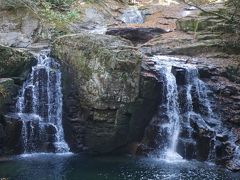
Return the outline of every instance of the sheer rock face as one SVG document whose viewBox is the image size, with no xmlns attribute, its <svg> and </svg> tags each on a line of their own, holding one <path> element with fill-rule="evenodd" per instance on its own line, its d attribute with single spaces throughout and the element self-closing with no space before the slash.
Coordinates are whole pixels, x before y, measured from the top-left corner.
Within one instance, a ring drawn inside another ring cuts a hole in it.
<svg viewBox="0 0 240 180">
<path fill-rule="evenodd" d="M 53 46 L 53 53 L 60 61 L 62 65 L 63 78 L 64 110 L 64 118 L 66 138 L 73 151 L 89 150 L 87 152 L 97 153 L 124 152 L 129 151 L 129 146 L 136 142 L 140 141 L 146 126 L 150 120 L 156 105 L 155 96 L 157 96 L 158 86 L 157 81 L 153 77 L 141 76 L 141 62 L 142 58 L 138 53 L 131 45 L 129 41 L 116 37 L 104 35 L 79 34 L 75 35 L 64 36 L 56 40 Z"/>
</svg>

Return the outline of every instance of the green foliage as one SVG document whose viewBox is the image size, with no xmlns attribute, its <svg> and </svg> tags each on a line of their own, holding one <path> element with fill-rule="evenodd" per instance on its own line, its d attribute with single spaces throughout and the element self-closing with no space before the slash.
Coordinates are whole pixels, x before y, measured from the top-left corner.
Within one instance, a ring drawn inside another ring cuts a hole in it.
<svg viewBox="0 0 240 180">
<path fill-rule="evenodd" d="M 5 2 L 4 0 L 4 5 L 9 8 L 14 8 L 25 7 L 31 10 L 44 24 L 44 25 L 48 25 L 50 29 L 55 29 L 58 31 L 66 32 L 67 29 L 66 26 L 75 20 L 79 18 L 79 15 L 78 10 L 73 8 L 70 11 L 70 8 L 72 4 L 75 0 L 6 0 Z"/>
<path fill-rule="evenodd" d="M 28 6 L 34 6 L 35 2 L 34 4 L 34 1 L 28 0 L 4 0 L 1 5 L 7 8 L 16 8 Z"/>
<path fill-rule="evenodd" d="M 45 2 L 44 2 L 39 10 L 40 15 L 45 24 L 47 24 L 51 27 L 56 29 L 60 31 L 66 32 L 67 31 L 67 27 L 66 26 L 72 22 L 79 18 L 79 15 L 77 10 L 72 10 L 68 12 L 53 10 L 53 7 L 51 3 Z"/>
<path fill-rule="evenodd" d="M 226 0 L 225 5 L 225 7 L 216 11 L 206 10 L 203 9 L 205 8 L 202 8 L 201 4 L 212 3 L 216 1 L 214 0 L 183 0 L 185 3 L 190 4 L 194 6 L 203 11 L 202 15 L 212 15 L 216 16 L 220 19 L 222 20 L 222 24 L 218 23 L 217 25 L 212 28 L 213 33 L 215 31 L 221 32 L 223 34 L 222 36 L 223 40 L 223 44 L 225 47 L 225 49 L 231 49 L 233 53 L 235 53 L 239 54 L 240 45 L 239 40 L 240 42 L 240 0 Z"/>
<path fill-rule="evenodd" d="M 26 4 L 31 5 L 35 5 L 46 2 L 56 6 L 66 5 L 70 5 L 76 0 L 4 0 L 4 4 L 7 5 L 11 6 L 15 5 L 19 6 L 17 5 L 22 5 Z"/>
</svg>

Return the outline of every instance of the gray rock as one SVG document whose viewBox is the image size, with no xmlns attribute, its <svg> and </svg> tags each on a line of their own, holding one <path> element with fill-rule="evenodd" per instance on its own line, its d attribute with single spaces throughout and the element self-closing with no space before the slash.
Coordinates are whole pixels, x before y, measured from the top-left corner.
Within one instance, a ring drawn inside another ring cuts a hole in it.
<svg viewBox="0 0 240 180">
<path fill-rule="evenodd" d="M 54 43 L 53 48 L 53 55 L 59 59 L 62 65 L 63 79 L 63 113 L 66 139 L 70 146 L 75 152 L 84 151 L 95 153 L 113 153 L 132 152 L 129 147 L 136 142 L 140 142 L 145 128 L 152 116 L 159 98 L 156 98 L 158 89 L 157 80 L 153 77 L 141 76 L 140 68 L 142 58 L 129 41 L 114 36 L 87 34 L 81 34 L 71 35 L 60 37 Z"/>
<path fill-rule="evenodd" d="M 38 36 L 40 36 L 41 32 L 41 28 L 40 21 L 35 14 L 34 14 L 26 8 L 22 7 L 18 7 L 20 8 L 13 8 L 7 9 L 0 11 L 0 16 L 4 18 L 0 18 L 0 44 L 7 45 L 5 46 L 20 47 L 26 47 L 33 43 Z"/>
</svg>

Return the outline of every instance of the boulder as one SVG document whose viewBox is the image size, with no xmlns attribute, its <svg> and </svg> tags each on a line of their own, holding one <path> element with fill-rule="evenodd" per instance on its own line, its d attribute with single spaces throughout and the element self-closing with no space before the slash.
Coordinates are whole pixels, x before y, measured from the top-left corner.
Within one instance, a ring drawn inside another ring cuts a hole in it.
<svg viewBox="0 0 240 180">
<path fill-rule="evenodd" d="M 0 145 L 3 145 L 1 146 L 0 147 L 0 155 L 4 155 L 19 154 L 22 152 L 21 139 L 22 122 L 18 119 L 8 118 L 10 117 L 6 116 L 2 118 L 3 123 L 0 123 Z"/>
<path fill-rule="evenodd" d="M 24 3 L 11 1 L 0 1 L 0 16 L 4 18 L 0 18 L 0 44 L 7 45 L 5 46 L 18 47 L 25 48 L 27 47 L 38 39 L 39 39 L 41 35 L 42 27 L 38 16 L 34 13 L 28 8 L 25 7 Z"/>
<path fill-rule="evenodd" d="M 63 115 L 66 140 L 74 152 L 85 151 L 93 153 L 108 153 L 112 152 L 117 153 L 129 152 L 130 144 L 141 141 L 145 128 L 151 119 L 158 100 L 157 96 L 158 86 L 157 80 L 153 77 L 144 76 L 140 71 L 142 58 L 129 41 L 113 36 L 88 34 L 80 33 L 82 34 L 69 35 L 58 38 L 53 45 L 52 52 L 62 65 L 63 81 Z"/>
<path fill-rule="evenodd" d="M 33 55 L 23 50 L 18 49 L 14 49 L 12 48 L 0 45 L 0 78 L 19 77 L 24 79 L 28 75 L 29 71 L 34 64 L 36 63 L 36 59 L 33 56 Z"/>
<path fill-rule="evenodd" d="M 81 106 L 90 107 L 97 109 L 118 109 L 122 104 L 134 102 L 139 92 L 140 69 L 141 59 L 140 55 L 135 51 L 130 42 L 117 37 L 87 34 L 78 34 L 76 35 L 69 35 L 58 38 L 54 43 L 53 48 L 53 55 L 59 59 L 62 64 L 67 67 L 70 68 L 73 73 L 73 77 L 79 91 L 81 98 Z M 66 68 L 62 71 L 64 72 Z"/>
</svg>

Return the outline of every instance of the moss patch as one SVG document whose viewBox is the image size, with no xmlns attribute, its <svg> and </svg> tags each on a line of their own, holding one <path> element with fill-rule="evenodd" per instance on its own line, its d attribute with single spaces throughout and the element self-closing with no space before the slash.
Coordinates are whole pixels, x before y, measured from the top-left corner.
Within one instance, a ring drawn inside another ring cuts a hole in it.
<svg viewBox="0 0 240 180">
<path fill-rule="evenodd" d="M 26 71 L 30 69 L 30 68 L 36 61 L 31 54 L 26 52 L 3 46 L 0 46 L 0 76 L 1 78 L 14 77 L 18 77 L 23 76 Z"/>
</svg>

